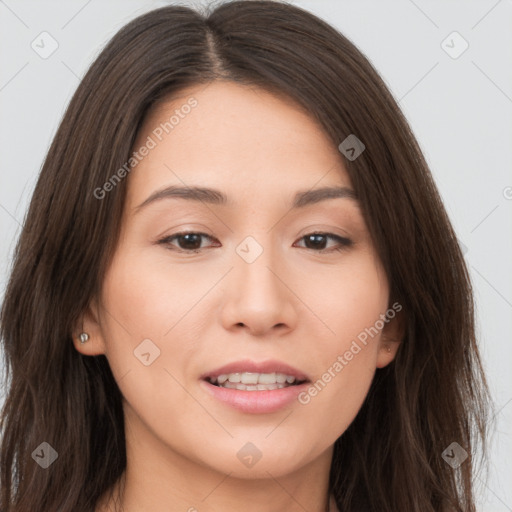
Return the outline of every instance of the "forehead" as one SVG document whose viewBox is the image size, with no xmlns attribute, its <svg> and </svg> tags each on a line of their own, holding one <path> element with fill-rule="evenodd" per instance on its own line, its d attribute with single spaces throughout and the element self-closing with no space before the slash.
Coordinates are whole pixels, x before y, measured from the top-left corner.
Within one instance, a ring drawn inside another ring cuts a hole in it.
<svg viewBox="0 0 512 512">
<path fill-rule="evenodd" d="M 337 185 L 351 186 L 340 153 L 316 121 L 292 100 L 283 95 L 278 96 L 262 89 L 226 82 L 215 82 L 186 88 L 169 100 L 162 101 L 149 112 L 139 132 L 133 151 L 151 146 L 130 173 L 129 197 L 135 201 L 163 185 L 205 185 L 225 190 L 228 195 L 245 193 L 253 195 L 268 188 L 292 191 L 312 187 L 318 182 L 319 186 Z"/>
</svg>

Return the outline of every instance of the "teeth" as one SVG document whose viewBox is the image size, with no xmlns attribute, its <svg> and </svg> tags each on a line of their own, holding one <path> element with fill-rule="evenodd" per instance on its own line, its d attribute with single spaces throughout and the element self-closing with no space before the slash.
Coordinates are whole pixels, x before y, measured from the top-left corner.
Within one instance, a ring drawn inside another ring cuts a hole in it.
<svg viewBox="0 0 512 512">
<path fill-rule="evenodd" d="M 258 373 L 253 373 L 245 372 L 241 374 L 241 383 L 246 384 L 257 384 L 259 375 Z"/>
<path fill-rule="evenodd" d="M 293 384 L 297 379 L 293 376 L 275 372 L 271 373 L 261 373 L 245 372 L 243 373 L 237 373 L 223 374 L 219 375 L 215 378 L 211 378 L 210 382 L 219 384 L 219 386 L 226 387 L 233 389 L 244 389 L 251 390 L 250 388 L 258 389 L 259 387 L 263 385 L 265 389 L 276 389 Z M 275 388 L 269 387 L 275 385 L 277 386 Z M 243 386 L 243 388 L 237 386 L 239 385 Z"/>
<path fill-rule="evenodd" d="M 274 372 L 275 373 L 264 374 L 260 374 L 258 378 L 258 384 L 273 384 L 277 382 L 276 378 L 276 373 Z"/>
<path fill-rule="evenodd" d="M 266 384 L 250 385 L 246 385 L 242 383 L 232 383 L 227 381 L 219 387 L 248 391 L 260 391 L 280 389 L 289 386 L 289 384 L 279 384 L 277 383 L 265 385 Z"/>
</svg>

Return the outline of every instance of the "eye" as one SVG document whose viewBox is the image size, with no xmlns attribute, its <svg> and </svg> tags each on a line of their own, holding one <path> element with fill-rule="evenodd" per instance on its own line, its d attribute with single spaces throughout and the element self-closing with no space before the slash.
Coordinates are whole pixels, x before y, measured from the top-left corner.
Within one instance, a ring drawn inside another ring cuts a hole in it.
<svg viewBox="0 0 512 512">
<path fill-rule="evenodd" d="M 347 238 L 331 233 L 314 232 L 303 236 L 300 240 L 305 240 L 306 244 L 305 248 L 312 249 L 316 252 L 322 252 L 342 251 L 349 247 L 353 245 L 353 241 Z M 338 243 L 338 247 L 335 246 L 330 248 L 326 248 L 325 245 L 328 239 L 334 240 Z"/>
<path fill-rule="evenodd" d="M 314 232 L 306 235 L 300 238 L 300 240 L 305 240 L 305 248 L 321 253 L 326 252 L 341 251 L 353 245 L 353 241 L 347 238 L 331 233 Z M 181 252 L 198 253 L 205 247 L 200 246 L 203 238 L 211 240 L 216 240 L 205 233 L 197 232 L 180 232 L 158 240 L 158 243 L 167 246 L 172 250 L 176 250 Z M 324 247 L 329 239 L 335 241 L 339 245 L 330 248 Z M 175 241 L 177 242 L 177 247 L 173 242 Z"/>
<path fill-rule="evenodd" d="M 157 243 L 169 246 L 173 245 L 171 241 L 177 240 L 178 244 L 178 248 L 174 249 L 175 246 L 169 248 L 173 250 L 177 250 L 183 252 L 191 252 L 198 253 L 202 249 L 201 245 L 202 237 L 205 237 L 211 240 L 215 240 L 208 235 L 204 233 L 196 232 L 181 232 L 169 236 L 162 239 Z"/>
</svg>

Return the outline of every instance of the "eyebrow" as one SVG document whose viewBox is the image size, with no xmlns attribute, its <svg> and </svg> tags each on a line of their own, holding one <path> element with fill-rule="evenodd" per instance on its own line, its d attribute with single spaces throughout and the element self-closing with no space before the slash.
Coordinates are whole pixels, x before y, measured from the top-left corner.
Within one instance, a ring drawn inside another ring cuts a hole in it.
<svg viewBox="0 0 512 512">
<path fill-rule="evenodd" d="M 215 205 L 226 205 L 230 204 L 228 197 L 220 191 L 215 189 L 205 187 L 193 186 L 184 187 L 180 186 L 170 186 L 156 191 L 140 204 L 134 208 L 136 213 L 151 203 L 165 199 L 176 198 L 202 202 Z M 312 189 L 304 191 L 299 191 L 295 194 L 292 205 L 293 209 L 300 208 L 320 202 L 328 199 L 341 198 L 346 198 L 351 199 L 357 202 L 357 195 L 353 189 L 346 187 L 321 187 L 323 188 Z"/>
</svg>

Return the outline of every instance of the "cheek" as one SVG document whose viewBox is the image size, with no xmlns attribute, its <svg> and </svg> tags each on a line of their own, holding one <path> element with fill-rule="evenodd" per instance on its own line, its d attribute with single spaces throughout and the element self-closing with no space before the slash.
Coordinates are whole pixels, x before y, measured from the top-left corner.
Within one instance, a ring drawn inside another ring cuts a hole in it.
<svg viewBox="0 0 512 512">
<path fill-rule="evenodd" d="M 120 387 L 128 382 L 139 382 L 140 387 L 133 392 L 156 397 L 169 385 L 162 386 L 162 379 L 171 377 L 164 372 L 164 368 L 172 368 L 169 362 L 172 353 L 173 365 L 178 365 L 187 360 L 185 351 L 191 349 L 185 343 L 171 345 L 174 332 L 179 330 L 181 320 L 186 314 L 192 303 L 192 298 L 186 294 L 194 295 L 180 273 L 176 272 L 173 281 L 162 275 L 162 270 L 155 267 L 154 263 L 145 258 L 143 252 L 132 250 L 127 246 L 120 246 L 105 277 L 102 293 L 102 301 L 104 309 L 102 316 L 102 329 L 106 346 L 106 355 L 115 377 L 121 380 Z M 156 378 L 157 367 L 160 375 Z"/>
<path fill-rule="evenodd" d="M 299 401 L 310 410 L 312 417 L 321 418 L 332 432 L 343 432 L 353 420 L 364 401 L 375 372 L 378 347 L 381 331 L 376 326 L 381 325 L 378 321 L 387 308 L 388 290 L 387 281 L 381 267 L 375 263 L 375 259 L 369 254 L 348 260 L 347 264 L 334 271 L 332 268 L 324 273 L 317 273 L 315 279 L 315 292 L 308 294 L 308 304 L 318 315 L 326 327 L 322 336 L 316 336 L 314 350 L 310 348 L 311 358 L 317 371 L 314 381 Z"/>
<path fill-rule="evenodd" d="M 302 286 L 302 295 L 307 298 L 307 304 L 323 323 L 325 327 L 323 336 L 317 336 L 318 340 L 322 345 L 323 352 L 329 354 L 331 358 L 334 353 L 341 353 L 350 348 L 352 340 L 358 339 L 364 344 L 365 338 L 369 346 L 371 341 L 378 338 L 373 328 L 388 306 L 388 296 L 389 290 L 386 277 L 382 268 L 370 252 L 360 252 L 347 258 L 343 264 L 336 267 L 323 268 L 316 272 L 314 281 L 306 287 Z M 367 335 L 370 329 L 375 336 Z"/>
<path fill-rule="evenodd" d="M 103 292 L 104 304 L 114 318 L 128 327 L 131 334 L 138 337 L 171 338 L 173 329 L 191 312 L 195 305 L 218 279 L 218 275 L 212 275 L 211 269 L 208 273 L 199 274 L 197 265 L 186 265 L 173 263 L 164 249 L 151 247 L 143 251 L 120 250 L 119 255 L 114 261 L 106 277 Z"/>
<path fill-rule="evenodd" d="M 181 427 L 176 417 L 199 417 L 202 411 L 196 402 L 190 399 L 187 389 L 186 376 L 193 372 L 191 365 L 197 355 L 197 344 L 198 334 L 194 334 L 193 307 L 204 292 L 205 283 L 173 268 L 160 262 L 145 257 L 143 253 L 121 247 L 112 263 L 104 281 L 102 298 L 105 311 L 102 317 L 102 328 L 105 339 L 107 359 L 129 410 L 134 410 L 138 416 L 147 426 L 165 429 L 167 437 L 177 433 Z"/>
</svg>

